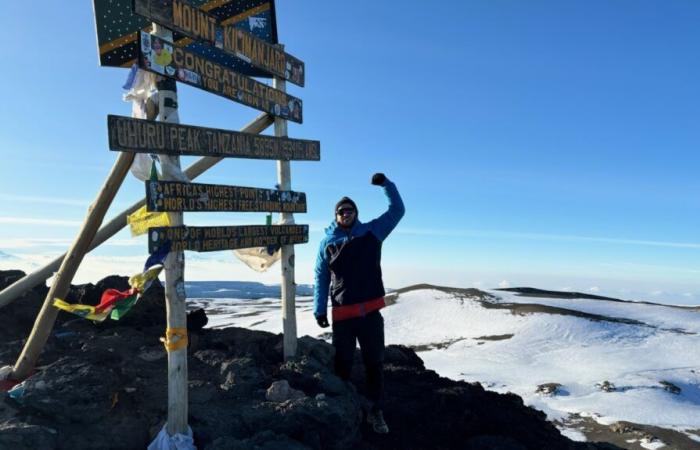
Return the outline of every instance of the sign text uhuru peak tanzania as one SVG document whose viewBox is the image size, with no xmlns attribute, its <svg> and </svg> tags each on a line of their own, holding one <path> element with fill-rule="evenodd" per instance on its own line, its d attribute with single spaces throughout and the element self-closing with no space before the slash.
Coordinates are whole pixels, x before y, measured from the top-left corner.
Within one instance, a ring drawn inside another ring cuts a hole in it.
<svg viewBox="0 0 700 450">
<path fill-rule="evenodd" d="M 279 117 L 297 122 L 302 124 L 302 103 L 300 99 L 240 74 L 222 65 L 212 62 L 200 55 L 173 45 L 173 43 L 141 31 L 139 49 L 139 65 L 142 69 L 150 71 L 196 87 Z"/>
<path fill-rule="evenodd" d="M 180 251 L 187 250 L 203 252 L 245 248 L 289 245 L 308 242 L 308 225 L 280 225 L 264 226 L 248 225 L 246 226 L 195 227 L 158 227 L 149 229 L 149 252 L 154 253 L 161 247 L 169 242 L 171 246 L 171 251 Z"/>
<path fill-rule="evenodd" d="M 305 194 L 300 192 L 209 184 L 187 183 L 175 181 L 146 181 L 146 188 L 147 203 L 148 211 L 161 212 L 189 211 L 274 212 L 305 213 L 307 207 Z"/>
<path fill-rule="evenodd" d="M 298 160 L 320 160 L 320 143 L 316 141 L 275 137 L 216 129 L 138 119 L 121 116 L 108 115 L 109 149 L 117 151 L 130 151 L 142 153 L 236 157 L 259 159 Z"/>
<path fill-rule="evenodd" d="M 218 48 L 270 73 L 286 79 L 300 86 L 304 86 L 304 66 L 303 62 L 265 41 L 230 24 L 220 24 L 215 16 L 186 1 L 178 0 L 136 0 L 134 5 L 136 13 L 192 38 L 209 42 Z"/>
</svg>

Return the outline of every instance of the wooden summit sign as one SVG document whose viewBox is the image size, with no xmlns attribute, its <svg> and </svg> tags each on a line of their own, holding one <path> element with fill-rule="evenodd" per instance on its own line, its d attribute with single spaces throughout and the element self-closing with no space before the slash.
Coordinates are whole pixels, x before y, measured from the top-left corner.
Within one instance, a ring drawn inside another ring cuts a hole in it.
<svg viewBox="0 0 700 450">
<path fill-rule="evenodd" d="M 274 212 L 305 213 L 307 209 L 306 194 L 290 191 L 207 184 L 187 183 L 175 181 L 146 181 L 147 210 L 156 212 L 203 211 L 250 212 Z"/>
<path fill-rule="evenodd" d="M 256 247 L 282 246 L 308 242 L 308 225 L 274 225 L 266 226 L 249 225 L 243 226 L 189 227 L 184 226 L 176 227 L 158 227 L 149 229 L 149 253 L 153 253 L 169 243 L 172 251 L 179 251 L 190 250 L 200 252 L 204 252 Z"/>
<path fill-rule="evenodd" d="M 253 66 L 290 81 L 300 86 L 304 87 L 304 63 L 298 59 L 269 43 L 245 31 L 233 23 L 225 24 L 220 23 L 216 16 L 204 11 L 190 1 L 178 0 L 134 0 L 134 12 L 150 20 L 158 23 L 188 37 L 209 43 L 229 54 L 249 63 Z"/>
<path fill-rule="evenodd" d="M 256 159 L 289 160 L 320 160 L 320 141 L 294 139 L 208 128 L 112 115 L 108 115 L 109 148 L 114 151 L 179 155 L 234 157 Z"/>
<path fill-rule="evenodd" d="M 139 42 L 139 66 L 143 69 L 165 76 L 271 114 L 298 123 L 302 123 L 302 100 L 240 74 L 224 66 L 210 61 L 201 55 L 173 45 L 172 43 L 161 38 L 141 31 Z"/>
</svg>

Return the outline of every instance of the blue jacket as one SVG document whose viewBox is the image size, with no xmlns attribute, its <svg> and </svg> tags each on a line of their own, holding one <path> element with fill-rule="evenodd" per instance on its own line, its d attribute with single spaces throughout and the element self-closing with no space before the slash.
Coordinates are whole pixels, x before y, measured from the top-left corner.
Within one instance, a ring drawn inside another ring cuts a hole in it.
<svg viewBox="0 0 700 450">
<path fill-rule="evenodd" d="M 361 223 L 357 217 L 352 227 L 348 230 L 342 228 L 334 220 L 325 231 L 326 235 L 320 244 L 315 267 L 314 316 L 327 315 L 327 305 L 330 290 L 332 304 L 336 306 L 359 303 L 385 295 L 380 267 L 382 243 L 396 226 L 405 213 L 405 207 L 396 187 L 391 181 L 386 180 L 383 187 L 389 202 L 389 209 L 377 218 L 367 223 Z"/>
</svg>

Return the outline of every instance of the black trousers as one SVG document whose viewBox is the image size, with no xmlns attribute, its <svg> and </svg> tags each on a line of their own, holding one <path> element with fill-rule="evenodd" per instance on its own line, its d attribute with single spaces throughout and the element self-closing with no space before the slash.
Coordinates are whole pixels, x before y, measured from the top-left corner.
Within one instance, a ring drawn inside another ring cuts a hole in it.
<svg viewBox="0 0 700 450">
<path fill-rule="evenodd" d="M 333 322 L 333 344 L 335 348 L 335 371 L 337 376 L 344 380 L 349 380 L 353 365 L 356 343 L 359 342 L 366 375 L 367 397 L 372 401 L 375 408 L 383 409 L 384 395 L 384 381 L 383 372 L 384 350 L 384 321 L 379 311 L 374 311 L 366 316 Z"/>
</svg>

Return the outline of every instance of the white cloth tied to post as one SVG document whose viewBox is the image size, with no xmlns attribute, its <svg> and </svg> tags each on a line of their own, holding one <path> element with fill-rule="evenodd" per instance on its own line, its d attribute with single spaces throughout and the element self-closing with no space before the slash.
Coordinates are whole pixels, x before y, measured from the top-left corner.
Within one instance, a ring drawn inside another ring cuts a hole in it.
<svg viewBox="0 0 700 450">
<path fill-rule="evenodd" d="M 12 372 L 13 370 L 13 366 L 2 366 L 4 367 L 0 367 L 0 380 L 6 380 Z"/>
<path fill-rule="evenodd" d="M 122 87 L 127 90 L 123 97 L 124 102 L 132 102 L 132 118 L 147 119 L 149 104 L 151 108 L 162 103 L 160 97 L 165 94 L 158 91 L 156 85 L 157 75 L 140 69 L 135 64 L 130 71 L 126 84 Z M 170 179 L 186 182 L 190 181 L 180 169 L 172 163 L 172 157 L 168 155 L 160 155 L 141 153 L 136 153 L 134 160 L 130 169 L 132 174 L 141 181 L 146 181 L 150 179 L 152 163 L 154 160 L 160 162 L 163 174 Z M 169 114 L 177 114 L 177 109 Z M 163 175 L 157 178 L 162 179 Z"/>
</svg>

